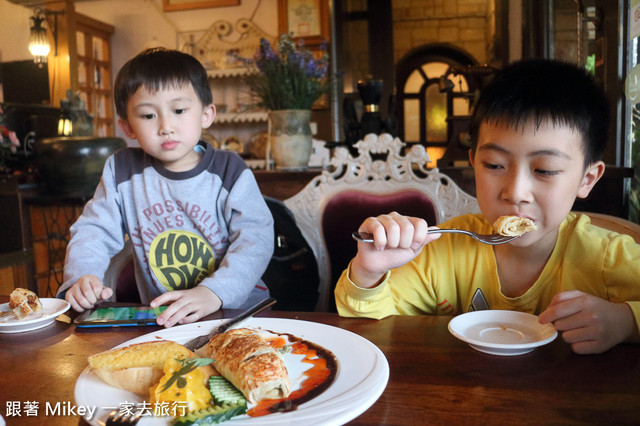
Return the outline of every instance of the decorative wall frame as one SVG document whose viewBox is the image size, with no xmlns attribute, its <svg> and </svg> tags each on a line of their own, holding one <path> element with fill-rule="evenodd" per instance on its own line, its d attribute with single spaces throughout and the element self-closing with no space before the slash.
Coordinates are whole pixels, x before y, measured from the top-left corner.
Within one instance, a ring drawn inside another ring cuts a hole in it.
<svg viewBox="0 0 640 426">
<path fill-rule="evenodd" d="M 302 39 L 305 45 L 314 55 L 317 58 L 327 52 L 319 48 L 324 42 L 330 42 L 330 32 L 329 9 L 328 0 L 278 0 L 278 30 L 279 34 L 283 34 L 288 33 L 292 34 L 295 40 Z M 312 110 L 322 110 L 327 109 L 329 105 L 328 96 L 325 94 L 313 104 Z"/>
<path fill-rule="evenodd" d="M 278 0 L 278 27 L 279 33 L 291 33 L 295 39 L 302 38 L 307 46 L 311 48 L 319 45 L 324 41 L 329 41 L 330 26 L 328 4 L 327 0 Z"/>
<path fill-rule="evenodd" d="M 230 6 L 236 6 L 240 4 L 240 0 L 170 0 L 163 0 L 163 11 L 167 12 L 198 9 L 206 8 Z"/>
<path fill-rule="evenodd" d="M 261 38 L 266 38 L 270 43 L 274 42 L 275 37 L 265 32 L 249 19 L 242 18 L 237 20 L 235 24 L 225 20 L 220 20 L 211 25 L 208 29 L 201 33 L 199 38 L 195 39 L 195 45 L 190 46 L 193 50 L 193 55 L 209 70 L 218 70 L 233 69 L 245 66 L 236 61 L 235 55 L 246 58 L 251 58 L 259 47 Z"/>
<path fill-rule="evenodd" d="M 196 44 L 203 36 L 208 30 L 191 30 L 189 31 L 180 31 L 176 33 L 176 49 L 189 54 L 196 57 Z"/>
</svg>

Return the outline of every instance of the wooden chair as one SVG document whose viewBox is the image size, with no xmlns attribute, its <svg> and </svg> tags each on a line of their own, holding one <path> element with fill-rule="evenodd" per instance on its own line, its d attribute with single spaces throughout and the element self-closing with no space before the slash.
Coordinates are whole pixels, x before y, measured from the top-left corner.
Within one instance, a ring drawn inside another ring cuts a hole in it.
<svg viewBox="0 0 640 426">
<path fill-rule="evenodd" d="M 396 211 L 402 214 L 424 218 L 430 224 L 437 224 L 461 214 L 479 212 L 476 199 L 462 190 L 447 176 L 434 169 L 425 168 L 429 158 L 423 146 L 414 144 L 405 154 L 401 153 L 406 144 L 388 134 L 377 135 L 370 134 L 354 145 L 359 154 L 354 158 L 345 147 L 337 148 L 330 162 L 330 168 L 310 181 L 299 193 L 285 200 L 285 204 L 293 213 L 300 229 L 312 248 L 318 264 L 320 277 L 318 311 L 331 311 L 335 309 L 333 294 L 335 283 L 356 252 L 357 247 L 350 235 L 368 217 Z"/>
<path fill-rule="evenodd" d="M 592 224 L 618 233 L 630 235 L 635 241 L 635 242 L 640 244 L 640 225 L 638 224 L 622 218 L 610 215 L 591 212 L 581 211 L 575 213 L 581 213 L 589 216 Z"/>
</svg>

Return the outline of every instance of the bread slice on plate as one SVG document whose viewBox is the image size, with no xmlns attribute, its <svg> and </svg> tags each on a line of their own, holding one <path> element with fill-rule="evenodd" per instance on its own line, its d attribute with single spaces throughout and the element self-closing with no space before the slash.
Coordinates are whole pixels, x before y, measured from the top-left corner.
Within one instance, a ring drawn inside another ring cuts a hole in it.
<svg viewBox="0 0 640 426">
<path fill-rule="evenodd" d="M 29 290 L 21 288 L 15 288 L 10 295 L 9 309 L 12 309 L 18 319 L 22 319 L 29 315 L 42 309 L 42 304 L 37 295 L 33 292 Z"/>
<path fill-rule="evenodd" d="M 168 358 L 184 359 L 198 356 L 182 345 L 172 341 L 160 340 L 135 344 L 126 347 L 105 351 L 88 357 L 89 364 L 98 376 L 109 385 L 123 389 L 144 397 L 148 397 L 150 388 L 158 383 L 163 374 L 163 369 Z M 218 375 L 213 366 L 198 367 L 204 372 L 206 382 L 211 375 Z"/>
</svg>

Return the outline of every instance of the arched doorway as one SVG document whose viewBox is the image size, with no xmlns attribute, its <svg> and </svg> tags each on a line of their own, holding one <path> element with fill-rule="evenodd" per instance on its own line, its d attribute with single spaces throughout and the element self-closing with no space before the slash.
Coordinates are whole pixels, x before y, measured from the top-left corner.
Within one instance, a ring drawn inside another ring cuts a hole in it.
<svg viewBox="0 0 640 426">
<path fill-rule="evenodd" d="M 477 62 L 471 55 L 459 48 L 446 44 L 429 44 L 412 50 L 397 63 L 396 70 L 397 115 L 398 125 L 398 136 L 407 143 L 419 143 L 426 146 L 432 160 L 431 166 L 435 166 L 435 161 L 443 155 L 455 129 L 455 117 L 468 117 L 473 96 L 480 87 L 480 81 L 476 76 L 459 73 L 455 70 L 476 66 Z"/>
</svg>

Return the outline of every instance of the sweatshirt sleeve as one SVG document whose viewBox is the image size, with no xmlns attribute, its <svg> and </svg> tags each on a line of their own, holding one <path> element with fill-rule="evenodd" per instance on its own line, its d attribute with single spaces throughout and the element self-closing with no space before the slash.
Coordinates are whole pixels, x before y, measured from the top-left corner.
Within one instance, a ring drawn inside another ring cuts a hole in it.
<svg viewBox="0 0 640 426">
<path fill-rule="evenodd" d="M 218 268 L 211 277 L 207 278 L 200 283 L 215 292 L 218 297 L 222 300 L 224 308 L 230 308 L 239 307 L 246 299 L 254 287 L 258 284 L 268 265 L 273 253 L 274 243 L 273 218 L 269 209 L 266 204 L 251 170 L 247 168 L 241 174 L 229 192 L 224 211 L 225 219 L 228 225 L 230 244 Z"/>
<path fill-rule="evenodd" d="M 630 236 L 621 234 L 611 238 L 604 256 L 603 274 L 607 289 L 608 300 L 615 302 L 625 302 L 630 307 L 634 317 L 635 323 L 635 333 L 630 340 L 636 342 L 640 342 L 640 302 L 640 261 L 640 245 L 636 243 Z"/>
<path fill-rule="evenodd" d="M 111 258 L 121 250 L 124 245 L 125 239 L 122 215 L 115 182 L 114 167 L 114 156 L 111 156 L 105 164 L 101 180 L 92 199 L 86 204 L 80 217 L 70 228 L 70 241 L 67 247 L 64 270 L 64 281 L 58 292 L 58 297 L 64 297 L 64 293 L 82 276 L 91 274 L 96 276 L 102 280 Z"/>
<path fill-rule="evenodd" d="M 389 280 L 390 272 L 387 272 L 380 284 L 372 288 L 366 288 L 358 287 L 349 277 L 351 264 L 349 264 L 346 270 L 343 272 L 338 281 L 334 292 L 338 314 L 344 317 L 363 317 L 377 319 L 381 319 L 389 316 L 398 314 L 389 286 Z"/>
</svg>

